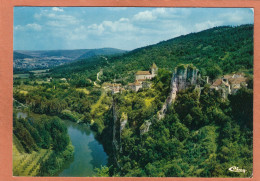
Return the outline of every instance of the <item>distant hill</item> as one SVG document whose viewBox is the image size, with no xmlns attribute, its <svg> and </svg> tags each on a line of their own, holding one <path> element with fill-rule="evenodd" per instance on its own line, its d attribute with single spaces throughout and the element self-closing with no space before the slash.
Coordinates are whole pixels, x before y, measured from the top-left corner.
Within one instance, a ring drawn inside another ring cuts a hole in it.
<svg viewBox="0 0 260 181">
<path fill-rule="evenodd" d="M 42 58 L 45 57 L 54 57 L 52 56 L 59 57 L 65 57 L 73 59 L 77 59 L 80 56 L 88 51 L 88 49 L 81 49 L 77 50 L 44 50 L 36 51 L 20 50 L 13 51 L 16 52 L 28 55 L 32 57 Z"/>
<path fill-rule="evenodd" d="M 121 54 L 126 52 L 125 50 L 121 50 L 112 48 L 103 48 L 99 49 L 89 49 L 67 50 L 50 50 L 36 51 L 20 50 L 16 50 L 13 52 L 14 56 L 14 68 L 15 70 L 20 69 L 18 70 L 29 69 L 27 70 L 33 69 L 37 69 L 48 68 L 56 66 L 65 64 L 66 63 L 73 62 L 77 60 L 85 58 L 89 58 L 100 55 L 104 55 Z"/>
<path fill-rule="evenodd" d="M 32 58 L 32 56 L 31 56 L 27 54 L 28 55 L 21 53 L 19 53 L 15 51 L 13 53 L 13 59 L 21 59 L 28 58 Z"/>
<path fill-rule="evenodd" d="M 251 74 L 253 70 L 253 25 L 243 25 L 235 27 L 227 26 L 213 28 L 196 33 L 192 33 L 165 41 L 163 41 L 157 44 L 136 49 L 127 53 L 116 56 L 112 56 L 106 60 L 101 57 L 91 63 L 86 60 L 87 59 L 64 66 L 58 67 L 52 71 L 58 73 L 65 72 L 69 73 L 84 72 L 89 70 L 98 71 L 101 67 L 104 73 L 103 78 L 104 81 L 112 80 L 114 78 L 129 76 L 129 73 L 134 74 L 136 70 L 148 70 L 152 63 L 155 62 L 159 68 L 165 68 L 171 70 L 179 63 L 191 63 L 200 69 L 202 74 L 210 75 L 212 79 L 220 74 L 233 72 L 236 71 L 249 71 Z"/>
<path fill-rule="evenodd" d="M 118 49 L 110 48 L 103 48 L 99 49 L 96 49 L 90 50 L 83 54 L 79 57 L 76 59 L 83 59 L 92 57 L 100 55 L 113 55 L 126 53 L 128 51 Z"/>
<path fill-rule="evenodd" d="M 127 52 L 128 51 L 112 48 L 102 48 L 98 49 L 85 49 L 67 50 L 46 50 L 36 51 L 18 50 L 14 51 L 14 53 L 18 53 L 26 55 L 32 57 L 36 57 L 40 58 L 45 57 L 65 57 L 73 59 L 79 59 L 92 57 L 98 55 L 107 55 L 123 53 Z"/>
</svg>

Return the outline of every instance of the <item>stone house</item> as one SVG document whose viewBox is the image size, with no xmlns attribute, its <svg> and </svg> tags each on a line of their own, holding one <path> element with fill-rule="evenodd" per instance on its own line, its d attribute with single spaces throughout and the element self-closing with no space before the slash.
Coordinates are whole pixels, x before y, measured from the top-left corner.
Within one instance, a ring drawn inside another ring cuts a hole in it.
<svg viewBox="0 0 260 181">
<path fill-rule="evenodd" d="M 231 85 L 231 94 L 233 94 L 237 92 L 242 86 L 247 86 L 246 79 L 245 77 L 241 77 L 233 78 L 233 77 L 229 79 L 229 81 Z"/>
<path fill-rule="evenodd" d="M 216 91 L 220 90 L 222 92 L 222 96 L 223 98 L 227 98 L 228 94 L 232 93 L 231 92 L 230 83 L 229 85 L 228 79 L 224 78 L 218 78 L 220 79 L 216 79 L 210 87 L 211 89 L 215 89 Z"/>
<path fill-rule="evenodd" d="M 211 89 L 220 90 L 222 91 L 222 96 L 223 98 L 227 98 L 228 94 L 234 94 L 243 86 L 247 86 L 246 81 L 246 77 L 245 79 L 244 74 L 234 74 L 232 75 L 224 75 L 222 78 L 216 79 L 210 87 Z"/>
<path fill-rule="evenodd" d="M 154 62 L 150 68 L 150 71 L 137 71 L 135 75 L 135 82 L 133 83 L 128 83 L 128 88 L 134 90 L 134 91 L 138 91 L 141 88 L 150 88 L 151 85 L 152 84 L 147 81 L 150 80 L 157 75 L 158 69 L 158 68 Z"/>
<path fill-rule="evenodd" d="M 111 83 L 106 82 L 104 83 L 103 83 L 102 87 L 106 90 L 108 90 L 112 92 L 112 94 L 114 94 L 119 93 L 122 89 L 121 84 Z"/>
<path fill-rule="evenodd" d="M 156 76 L 157 74 L 158 68 L 155 63 L 153 63 L 150 69 L 150 71 L 137 71 L 135 75 L 135 80 L 143 82 L 142 81 L 149 79 L 147 80 L 149 80 Z"/>
<path fill-rule="evenodd" d="M 128 83 L 128 88 L 133 90 L 137 92 L 141 87 L 142 89 L 142 82 L 140 82 L 137 80 L 133 83 Z"/>
</svg>

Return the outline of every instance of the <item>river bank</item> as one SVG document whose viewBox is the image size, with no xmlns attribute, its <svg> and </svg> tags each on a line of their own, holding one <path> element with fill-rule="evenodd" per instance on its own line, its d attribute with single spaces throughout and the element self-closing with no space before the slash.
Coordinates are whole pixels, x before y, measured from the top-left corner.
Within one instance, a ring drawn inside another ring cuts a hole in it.
<svg viewBox="0 0 260 181">
<path fill-rule="evenodd" d="M 56 170 L 54 175 L 51 176 L 72 177 L 88 177 L 95 176 L 95 168 L 101 168 L 101 166 L 107 165 L 108 156 L 104 150 L 103 146 L 96 138 L 96 132 L 92 131 L 89 125 L 85 124 L 78 124 L 74 122 L 67 120 L 62 120 L 66 127 L 68 131 L 68 135 L 70 139 L 71 144 L 74 148 L 74 152 L 72 154 L 71 158 L 67 159 L 60 168 Z M 23 118 L 32 117 L 37 119 L 41 117 L 41 115 L 20 111 L 16 111 L 17 118 Z M 43 165 L 48 168 L 48 159 L 46 164 Z M 17 158 L 14 158 L 14 162 L 15 160 Z"/>
</svg>

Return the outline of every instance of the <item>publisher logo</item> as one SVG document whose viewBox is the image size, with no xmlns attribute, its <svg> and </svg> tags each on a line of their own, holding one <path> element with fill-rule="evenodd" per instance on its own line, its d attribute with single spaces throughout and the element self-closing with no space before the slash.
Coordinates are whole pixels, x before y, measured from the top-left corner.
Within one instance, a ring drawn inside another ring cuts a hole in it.
<svg viewBox="0 0 260 181">
<path fill-rule="evenodd" d="M 228 169 L 228 170 L 232 172 L 241 172 L 245 173 L 247 171 L 244 169 L 242 169 L 238 167 L 234 166 L 233 166 Z"/>
</svg>

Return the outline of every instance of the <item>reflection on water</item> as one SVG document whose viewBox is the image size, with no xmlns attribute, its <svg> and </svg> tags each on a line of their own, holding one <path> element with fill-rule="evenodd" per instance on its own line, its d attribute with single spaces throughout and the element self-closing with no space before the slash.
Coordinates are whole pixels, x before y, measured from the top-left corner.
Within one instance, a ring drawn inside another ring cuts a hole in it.
<svg viewBox="0 0 260 181">
<path fill-rule="evenodd" d="M 103 166 L 107 164 L 107 155 L 104 151 L 103 146 L 95 139 L 94 134 L 87 125 L 79 125 L 70 121 L 64 121 L 68 128 L 68 132 L 70 136 L 70 138 L 74 147 L 74 157 L 72 161 L 65 166 L 63 171 L 58 175 L 60 176 L 71 177 L 76 177 L 93 176 L 94 172 L 94 168 L 98 167 L 99 168 L 100 168 L 102 164 Z"/>
</svg>

